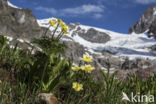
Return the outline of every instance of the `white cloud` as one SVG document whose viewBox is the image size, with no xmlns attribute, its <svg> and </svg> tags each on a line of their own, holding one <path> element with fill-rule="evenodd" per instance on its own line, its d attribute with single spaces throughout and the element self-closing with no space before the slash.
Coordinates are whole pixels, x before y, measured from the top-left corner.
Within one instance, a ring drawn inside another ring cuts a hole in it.
<svg viewBox="0 0 156 104">
<path fill-rule="evenodd" d="M 103 15 L 99 13 L 96 14 L 95 15 L 94 13 L 93 18 L 98 19 L 99 19 L 103 17 Z"/>
<path fill-rule="evenodd" d="M 37 10 L 49 13 L 56 16 L 78 16 L 82 15 L 80 16 L 84 15 L 84 17 L 87 13 L 87 15 L 90 14 L 94 16 L 96 17 L 94 18 L 98 18 L 102 17 L 102 13 L 104 12 L 105 7 L 101 5 L 93 5 L 89 4 L 87 5 L 83 5 L 76 7 L 72 8 L 68 8 L 60 9 L 57 10 L 54 8 L 40 7 L 42 6 L 36 7 L 36 11 Z"/>
<path fill-rule="evenodd" d="M 135 0 L 137 3 L 144 4 L 156 3 L 156 0 Z"/>
<path fill-rule="evenodd" d="M 104 7 L 102 6 L 92 5 L 88 4 L 90 5 L 83 5 L 78 7 L 72 8 L 67 8 L 62 10 L 63 13 L 68 14 L 79 14 L 77 15 L 81 14 L 92 13 L 99 13 L 104 11 Z"/>
<path fill-rule="evenodd" d="M 125 8 L 133 7 L 137 5 L 133 5 L 135 4 L 140 4 L 145 5 L 155 3 L 156 5 L 156 0 L 94 0 L 98 2 L 96 3 L 108 5 L 116 7 Z"/>
<path fill-rule="evenodd" d="M 57 13 L 57 10 L 53 8 L 48 8 L 39 6 L 39 7 L 34 8 L 37 10 L 46 12 L 54 15 L 55 14 Z"/>
</svg>

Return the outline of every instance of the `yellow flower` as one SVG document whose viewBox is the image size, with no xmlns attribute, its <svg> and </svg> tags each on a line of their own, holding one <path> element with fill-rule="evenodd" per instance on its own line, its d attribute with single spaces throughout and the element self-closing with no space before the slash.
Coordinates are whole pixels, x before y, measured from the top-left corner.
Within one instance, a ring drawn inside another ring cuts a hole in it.
<svg viewBox="0 0 156 104">
<path fill-rule="evenodd" d="M 74 81 L 72 88 L 76 90 L 74 91 L 78 91 L 83 90 L 83 85 L 79 83 L 75 82 Z"/>
<path fill-rule="evenodd" d="M 90 72 L 96 69 L 90 65 L 86 65 L 79 67 L 82 68 L 80 69 L 89 73 L 92 73 Z"/>
<path fill-rule="evenodd" d="M 52 20 L 49 21 L 49 22 L 51 26 L 55 27 L 56 26 L 56 22 Z"/>
<path fill-rule="evenodd" d="M 76 66 L 72 67 L 73 72 L 74 71 L 77 71 L 81 68 L 79 66 L 75 65 Z"/>
<path fill-rule="evenodd" d="M 61 30 L 64 34 L 68 34 L 70 33 L 66 31 L 68 31 L 68 26 L 60 19 L 59 19 L 56 21 L 60 24 L 61 28 Z"/>
<path fill-rule="evenodd" d="M 60 19 L 52 18 L 53 19 L 49 21 L 51 26 L 55 27 L 55 26 L 57 22 L 61 28 L 61 31 L 65 34 L 69 34 L 68 30 L 69 30 L 68 26 Z"/>
<path fill-rule="evenodd" d="M 96 69 L 90 65 L 85 65 L 85 71 L 89 73 L 92 73 L 90 72 Z"/>
<path fill-rule="evenodd" d="M 83 69 L 85 72 L 85 66 L 82 66 L 80 67 L 82 71 Z"/>
<path fill-rule="evenodd" d="M 51 26 L 56 27 L 56 24 L 59 24 L 57 25 L 61 27 L 61 31 L 65 34 L 69 34 L 68 30 L 69 30 L 68 26 L 60 19 L 52 18 L 49 22 Z"/>
<path fill-rule="evenodd" d="M 58 23 L 61 25 L 63 24 L 63 21 L 60 19 L 58 19 L 57 22 Z"/>
<path fill-rule="evenodd" d="M 64 34 L 69 34 L 68 30 L 69 30 L 67 25 L 64 23 L 61 24 L 61 29 Z"/>
<path fill-rule="evenodd" d="M 89 63 L 92 62 L 92 56 L 86 55 L 84 53 L 82 60 Z"/>
</svg>

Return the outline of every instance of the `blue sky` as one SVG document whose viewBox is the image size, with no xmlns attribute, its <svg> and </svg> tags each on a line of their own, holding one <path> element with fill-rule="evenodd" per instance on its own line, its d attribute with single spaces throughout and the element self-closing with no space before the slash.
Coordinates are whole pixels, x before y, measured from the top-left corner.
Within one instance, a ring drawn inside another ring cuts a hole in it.
<svg viewBox="0 0 156 104">
<path fill-rule="evenodd" d="M 63 19 L 66 23 L 74 23 L 78 22 L 82 24 L 87 25 L 98 27 L 122 33 L 127 33 L 130 26 L 136 22 L 141 16 L 146 9 L 150 6 L 156 5 L 156 0 L 9 0 L 11 3 L 19 7 L 24 8 L 28 8 L 32 10 L 36 18 L 41 19 L 45 18 L 54 17 Z"/>
</svg>

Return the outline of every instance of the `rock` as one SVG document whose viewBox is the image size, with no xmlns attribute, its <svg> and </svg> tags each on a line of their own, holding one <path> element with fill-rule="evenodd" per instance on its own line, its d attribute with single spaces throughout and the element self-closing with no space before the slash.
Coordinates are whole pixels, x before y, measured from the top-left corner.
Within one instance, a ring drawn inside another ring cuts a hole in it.
<svg viewBox="0 0 156 104">
<path fill-rule="evenodd" d="M 154 55 L 156 55 L 156 44 L 150 47 L 149 48 L 150 52 Z"/>
<path fill-rule="evenodd" d="M 119 70 L 116 76 L 116 78 L 125 80 L 128 78 L 126 77 L 130 77 L 134 76 L 135 73 L 137 77 L 137 78 L 142 79 L 146 79 L 151 78 L 149 77 L 154 75 L 155 72 L 156 74 L 156 65 L 154 65 L 153 66 L 143 69 L 141 69 L 137 70 L 139 69 L 127 70 Z"/>
<path fill-rule="evenodd" d="M 98 53 L 91 53 L 87 48 L 83 46 L 78 43 L 76 43 L 72 41 L 64 41 L 63 44 L 65 44 L 67 47 L 67 49 L 64 55 L 64 57 L 68 57 L 68 58 L 72 59 L 75 64 L 79 64 L 81 62 L 80 58 L 86 53 L 90 54 L 93 58 L 94 59 L 92 64 L 97 70 L 95 71 L 98 71 L 98 69 L 107 68 L 108 66 L 108 58 L 109 60 L 110 68 L 114 70 L 114 71 L 117 70 L 129 70 L 138 69 L 138 70 L 150 67 L 154 65 L 155 65 L 156 61 L 156 60 L 142 59 L 136 59 L 130 60 L 127 58 L 123 59 L 117 58 L 119 57 L 114 57 L 110 52 L 102 51 L 103 52 L 96 51 L 94 51 Z M 99 55 L 100 54 L 102 55 Z"/>
<path fill-rule="evenodd" d="M 156 39 L 156 20 L 154 21 L 153 21 L 150 27 L 148 33 L 150 38 L 151 37 L 155 37 Z"/>
<path fill-rule="evenodd" d="M 148 79 L 149 77 L 154 75 L 155 72 L 156 74 L 156 65 L 153 66 L 142 70 L 137 70 L 136 73 L 137 77 L 143 79 Z"/>
<path fill-rule="evenodd" d="M 39 37 L 43 34 L 44 28 L 41 28 L 38 24 L 35 17 L 32 12 L 31 10 L 27 9 L 21 9 L 15 8 L 8 6 L 7 0 L 0 0 L 0 32 L 1 34 L 10 35 L 16 38 L 16 37 L 18 38 L 22 38 L 31 39 L 35 37 Z"/>
<path fill-rule="evenodd" d="M 85 48 L 81 45 L 78 43 L 73 42 L 69 41 L 64 41 L 63 44 L 64 44 L 68 47 L 64 55 L 64 56 L 69 58 L 73 60 L 75 63 L 79 63 L 80 61 L 80 57 L 82 57 L 85 52 Z"/>
<path fill-rule="evenodd" d="M 126 58 L 121 65 L 121 68 L 119 69 L 127 70 L 138 69 L 138 70 L 147 68 L 152 66 L 156 64 L 154 64 L 156 61 L 156 60 L 142 59 L 128 60 L 130 59 Z"/>
<path fill-rule="evenodd" d="M 0 10 L 6 10 L 8 6 L 7 5 L 7 0 L 0 0 Z"/>
<path fill-rule="evenodd" d="M 104 67 L 107 68 L 108 66 L 108 64 L 110 64 L 110 68 L 117 69 L 117 70 L 120 69 L 120 65 L 122 61 L 118 58 L 117 57 L 113 57 L 110 53 L 106 52 L 104 52 L 102 53 L 103 57 L 101 58 L 102 57 L 98 57 L 94 55 L 95 59 L 98 64 L 100 64 L 100 67 Z"/>
<path fill-rule="evenodd" d="M 130 27 L 129 32 L 130 33 L 134 32 L 140 34 L 138 33 L 142 33 L 148 30 L 148 33 L 151 34 L 152 34 L 152 36 L 156 37 L 156 6 L 151 6 L 153 7 L 150 7 L 147 9 L 139 20 L 140 21 L 138 21 L 133 25 Z"/>
<path fill-rule="evenodd" d="M 38 99 L 39 104 L 60 104 L 55 96 L 51 93 L 41 93 L 39 94 L 37 99 Z"/>
<path fill-rule="evenodd" d="M 84 32 L 78 32 L 78 35 L 85 39 L 86 40 L 87 40 L 94 43 L 105 43 L 110 40 L 110 36 L 107 34 L 103 32 L 100 32 L 93 28 L 90 28 L 86 33 Z"/>
<path fill-rule="evenodd" d="M 69 24 L 70 30 L 72 30 L 76 28 L 76 25 L 74 24 Z"/>
</svg>

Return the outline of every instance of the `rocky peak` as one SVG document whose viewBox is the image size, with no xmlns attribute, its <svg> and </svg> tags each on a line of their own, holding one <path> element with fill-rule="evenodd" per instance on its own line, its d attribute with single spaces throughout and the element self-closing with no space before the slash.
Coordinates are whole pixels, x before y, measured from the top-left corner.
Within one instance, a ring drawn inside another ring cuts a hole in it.
<svg viewBox="0 0 156 104">
<path fill-rule="evenodd" d="M 149 7 L 144 13 L 139 20 L 140 21 L 138 21 L 133 25 L 130 27 L 129 32 L 130 33 L 134 32 L 140 34 L 138 33 L 142 33 L 148 30 L 148 33 L 154 36 L 156 36 L 156 29 L 155 31 L 156 25 L 156 6 L 151 6 L 153 7 Z"/>
<path fill-rule="evenodd" d="M 22 38 L 26 38 L 31 39 L 31 38 L 40 36 L 42 34 L 42 30 L 44 30 L 40 27 L 39 27 L 34 15 L 33 15 L 32 11 L 28 9 L 24 9 L 14 8 L 8 5 L 8 0 L 0 0 L 0 33 L 3 34 L 12 35 L 14 37 Z"/>
</svg>

